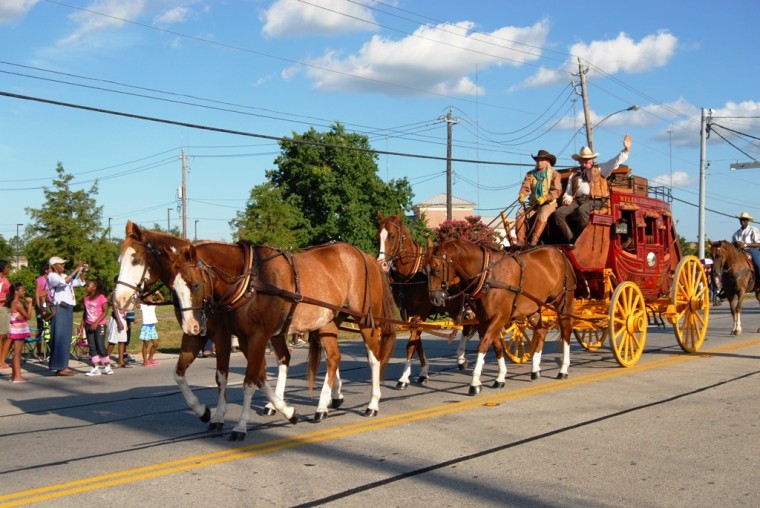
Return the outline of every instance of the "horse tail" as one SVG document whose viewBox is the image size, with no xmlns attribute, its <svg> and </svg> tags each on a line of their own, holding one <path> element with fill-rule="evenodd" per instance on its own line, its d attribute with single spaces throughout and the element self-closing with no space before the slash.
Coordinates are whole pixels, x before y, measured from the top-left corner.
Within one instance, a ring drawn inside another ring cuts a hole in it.
<svg viewBox="0 0 760 508">
<path fill-rule="evenodd" d="M 309 343 L 308 358 L 307 360 L 308 364 L 308 380 L 309 394 L 313 394 L 313 389 L 315 382 L 317 371 L 321 361 L 322 352 L 321 341 L 318 333 L 309 333 L 308 339 Z"/>
<path fill-rule="evenodd" d="M 380 365 L 381 363 L 380 376 L 380 380 L 384 379 L 385 370 L 395 349 L 396 339 L 396 325 L 390 321 L 397 318 L 398 313 L 395 304 L 391 287 L 388 278 L 380 271 L 380 277 L 382 288 L 382 315 L 383 319 L 380 326 L 381 330 Z"/>
</svg>

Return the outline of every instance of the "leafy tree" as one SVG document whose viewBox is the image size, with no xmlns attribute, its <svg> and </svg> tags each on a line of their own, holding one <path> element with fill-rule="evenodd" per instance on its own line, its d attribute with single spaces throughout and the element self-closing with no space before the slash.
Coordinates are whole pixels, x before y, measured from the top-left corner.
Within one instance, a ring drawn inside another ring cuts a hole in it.
<svg viewBox="0 0 760 508">
<path fill-rule="evenodd" d="M 439 243 L 449 239 L 459 239 L 479 245 L 487 246 L 496 249 L 501 249 L 500 238 L 494 229 L 489 227 L 482 222 L 480 216 L 467 216 L 464 220 L 454 219 L 443 221 L 434 231 L 436 236 L 435 240 Z"/>
<path fill-rule="evenodd" d="M 308 244 L 309 237 L 309 225 L 305 220 L 300 210 L 298 195 L 283 196 L 283 188 L 276 187 L 269 181 L 252 189 L 246 208 L 236 214 L 236 218 L 230 221 L 230 226 L 237 231 L 238 238 L 250 241 L 255 244 L 274 246 L 287 249 L 291 249 Z"/>
<path fill-rule="evenodd" d="M 14 247 L 8 242 L 6 240 L 3 236 L 0 236 L 0 260 L 10 261 L 14 255 Z"/>
<path fill-rule="evenodd" d="M 300 247 L 336 240 L 346 241 L 366 251 L 375 251 L 376 210 L 395 213 L 400 209 L 405 210 L 410 207 L 413 194 L 409 183 L 405 178 L 384 183 L 377 175 L 377 157 L 371 149 L 367 136 L 346 132 L 341 123 L 335 123 L 328 132 L 317 132 L 313 128 L 301 135 L 293 133 L 293 141 L 281 141 L 281 154 L 275 161 L 278 168 L 266 172 L 269 182 L 282 193 L 282 200 L 299 209 L 302 219 L 303 228 L 299 228 L 297 238 Z M 244 215 L 237 218 L 235 223 L 245 225 L 248 237 L 259 238 L 265 235 L 260 229 L 267 223 L 247 216 L 247 212 L 258 209 L 248 207 Z"/>
<path fill-rule="evenodd" d="M 30 266 L 35 268 L 55 254 L 71 261 L 68 267 L 85 260 L 90 266 L 88 277 L 100 277 L 108 284 L 118 272 L 118 246 L 106 239 L 106 231 L 102 226 L 102 206 L 98 206 L 94 196 L 98 193 L 98 185 L 96 181 L 89 190 L 73 190 L 70 185 L 74 176 L 65 172 L 63 165 L 59 162 L 56 168 L 57 177 L 52 181 L 52 187 L 43 187 L 44 199 L 41 208 L 26 207 L 26 211 L 32 220 L 32 224 L 26 228 L 27 241 L 25 250 Z"/>
</svg>

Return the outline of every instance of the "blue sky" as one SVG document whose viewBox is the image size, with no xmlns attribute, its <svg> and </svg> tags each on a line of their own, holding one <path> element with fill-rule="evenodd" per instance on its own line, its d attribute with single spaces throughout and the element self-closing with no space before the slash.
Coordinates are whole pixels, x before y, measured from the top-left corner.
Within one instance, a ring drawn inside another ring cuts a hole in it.
<svg viewBox="0 0 760 508">
<path fill-rule="evenodd" d="M 707 143 L 706 232 L 709 239 L 727 238 L 739 225 L 735 217 L 744 210 L 759 218 L 760 169 L 730 171 L 729 164 L 760 159 L 760 74 L 756 56 L 760 8 L 755 1 L 623 2 L 396 0 L 227 0 L 134 0 L 74 1 L 2 0 L 0 8 L 0 92 L 252 134 L 245 136 L 144 121 L 0 95 L 0 194 L 3 205 L 0 233 L 8 240 L 29 220 L 24 208 L 42 205 L 42 186 L 50 186 L 58 160 L 75 178 L 73 188 L 89 188 L 97 177 L 104 224 L 110 223 L 119 237 L 128 218 L 145 226 L 179 224 L 177 190 L 181 181 L 180 149 L 188 155 L 187 196 L 188 236 L 230 241 L 229 223 L 273 165 L 279 146 L 268 137 L 286 137 L 313 128 L 326 131 L 334 120 L 369 136 L 373 147 L 383 151 L 439 157 L 446 155 L 446 124 L 440 120 L 450 110 L 459 122 L 453 126 L 453 158 L 484 162 L 455 162 L 453 195 L 475 202 L 480 215 L 493 215 L 514 200 L 531 155 L 544 148 L 557 155 L 559 167 L 572 165 L 571 156 L 586 142 L 578 83 L 578 57 L 585 63 L 593 123 L 636 104 L 639 111 L 614 114 L 594 131 L 594 145 L 604 161 L 619 151 L 624 133 L 633 134 L 633 151 L 628 163 L 638 175 L 672 185 L 678 233 L 690 240 L 697 240 L 701 108 L 713 109 L 713 131 Z M 419 202 L 446 190 L 445 161 L 379 154 L 379 175 L 384 179 L 408 177 Z"/>
</svg>

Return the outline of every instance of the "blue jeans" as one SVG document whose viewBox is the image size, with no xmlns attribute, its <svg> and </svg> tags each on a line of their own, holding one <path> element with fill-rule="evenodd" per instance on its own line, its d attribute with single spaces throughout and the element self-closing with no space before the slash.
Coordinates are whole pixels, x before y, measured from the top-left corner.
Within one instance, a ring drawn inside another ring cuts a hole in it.
<svg viewBox="0 0 760 508">
<path fill-rule="evenodd" d="M 66 308 L 60 304 L 56 306 L 56 313 L 51 322 L 50 360 L 49 365 L 50 369 L 58 371 L 68 368 L 71 347 L 73 328 L 73 306 L 66 306 Z"/>
<path fill-rule="evenodd" d="M 746 250 L 750 255 L 752 259 L 755 269 L 755 280 L 758 280 L 758 277 L 760 277 L 760 249 L 754 248 L 750 248 Z"/>
</svg>

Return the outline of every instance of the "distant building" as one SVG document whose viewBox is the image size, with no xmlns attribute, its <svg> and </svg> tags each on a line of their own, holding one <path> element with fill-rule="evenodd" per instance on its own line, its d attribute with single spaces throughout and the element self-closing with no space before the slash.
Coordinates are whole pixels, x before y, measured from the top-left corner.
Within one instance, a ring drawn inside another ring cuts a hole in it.
<svg viewBox="0 0 760 508">
<path fill-rule="evenodd" d="M 28 267 L 28 260 L 26 256 L 17 256 L 19 257 L 13 256 L 8 260 L 12 271 L 17 270 L 21 268 Z M 18 267 L 17 264 L 17 258 L 18 260 Z"/>
<path fill-rule="evenodd" d="M 422 213 L 425 214 L 427 226 L 434 229 L 447 219 L 447 214 L 446 193 L 441 193 L 431 197 L 413 206 L 412 210 L 416 219 L 419 219 Z M 469 216 L 478 215 L 475 211 L 475 203 L 453 196 L 452 197 L 452 219 L 458 220 L 462 220 Z M 481 221 L 496 230 L 498 234 L 502 237 L 504 245 L 508 245 L 507 236 L 501 217 L 497 217 L 495 221 L 493 216 L 485 216 L 481 215 Z"/>
</svg>

